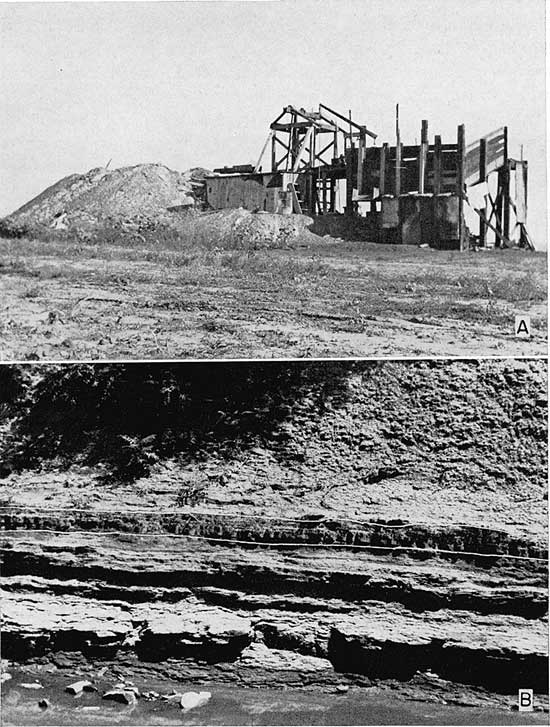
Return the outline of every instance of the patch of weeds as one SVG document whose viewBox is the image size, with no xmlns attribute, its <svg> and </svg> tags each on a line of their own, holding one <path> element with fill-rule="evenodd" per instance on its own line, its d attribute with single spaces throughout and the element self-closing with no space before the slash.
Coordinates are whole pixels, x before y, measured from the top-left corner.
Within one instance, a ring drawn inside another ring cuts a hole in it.
<svg viewBox="0 0 550 727">
<path fill-rule="evenodd" d="M 224 333 L 237 333 L 237 327 L 231 323 L 226 321 L 220 321 L 216 319 L 208 319 L 201 324 L 201 329 L 209 333 L 223 334 Z"/>
<path fill-rule="evenodd" d="M 28 285 L 22 293 L 22 297 L 27 299 L 31 299 L 36 298 L 40 296 L 42 292 L 42 286 L 37 284 Z"/>
<path fill-rule="evenodd" d="M 0 496 L 0 508 L 7 508 L 11 507 L 14 503 L 14 498 L 13 494 L 9 494 L 11 495 Z"/>
<path fill-rule="evenodd" d="M 71 506 L 75 510 L 90 510 L 92 506 L 90 502 L 89 497 L 85 495 L 76 495 L 72 497 Z"/>
<path fill-rule="evenodd" d="M 177 507 L 182 507 L 188 505 L 195 505 L 205 500 L 207 492 L 207 483 L 202 480 L 191 478 L 179 488 L 176 494 L 175 502 Z"/>
</svg>

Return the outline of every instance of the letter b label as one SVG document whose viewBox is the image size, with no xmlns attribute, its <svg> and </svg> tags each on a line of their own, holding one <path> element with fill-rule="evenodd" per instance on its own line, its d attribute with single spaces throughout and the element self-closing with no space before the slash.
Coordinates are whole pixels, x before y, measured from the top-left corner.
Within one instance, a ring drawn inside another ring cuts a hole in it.
<svg viewBox="0 0 550 727">
<path fill-rule="evenodd" d="M 518 707 L 519 711 L 533 711 L 533 689 L 518 689 Z"/>
</svg>

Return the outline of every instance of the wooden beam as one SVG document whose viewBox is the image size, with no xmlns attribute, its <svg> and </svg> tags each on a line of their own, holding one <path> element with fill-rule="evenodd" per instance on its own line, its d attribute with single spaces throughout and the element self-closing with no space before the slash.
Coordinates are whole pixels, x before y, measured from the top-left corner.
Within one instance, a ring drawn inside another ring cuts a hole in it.
<svg viewBox="0 0 550 727">
<path fill-rule="evenodd" d="M 510 235 L 510 166 L 508 158 L 508 129 L 506 125 L 504 128 L 504 155 L 505 159 L 503 173 L 503 236 L 507 239 Z"/>
<path fill-rule="evenodd" d="M 433 186 L 433 194 L 436 196 L 441 194 L 442 163 L 442 146 L 440 134 L 435 136 L 434 151 L 434 163 Z"/>
<path fill-rule="evenodd" d="M 357 181 L 358 193 L 360 196 L 363 192 L 363 177 L 364 159 L 366 144 L 366 135 L 362 133 L 359 140 L 358 149 L 357 176 Z"/>
<path fill-rule="evenodd" d="M 271 130 L 276 130 L 280 131 L 289 132 L 291 128 L 300 129 L 306 129 L 313 125 L 317 128 L 320 133 L 333 133 L 333 128 L 328 125 L 323 125 L 315 124 L 312 122 L 303 121 L 305 122 L 287 123 L 273 123 L 269 126 Z"/>
<path fill-rule="evenodd" d="M 274 133 L 271 140 L 271 172 L 277 172 L 276 147 L 276 143 L 278 140 L 276 134 Z"/>
<path fill-rule="evenodd" d="M 400 140 L 399 115 L 399 104 L 396 104 L 396 144 L 395 167 L 395 196 L 399 197 L 401 193 L 401 168 L 402 146 Z"/>
<path fill-rule="evenodd" d="M 489 211 L 488 207 L 490 198 L 488 194 L 485 197 L 485 202 L 484 215 L 480 216 L 479 239 L 479 243 L 480 247 L 487 247 L 487 232 L 488 228 L 487 221 L 490 221 Z M 484 137 L 480 139 L 479 162 L 479 183 L 486 183 L 487 173 L 487 165 L 486 161 L 487 157 L 487 141 Z"/>
<path fill-rule="evenodd" d="M 389 153 L 389 147 L 388 143 L 384 143 L 380 150 L 380 157 L 379 180 L 379 196 L 383 196 L 385 194 L 386 182 L 386 161 L 388 157 Z"/>
<path fill-rule="evenodd" d="M 503 197 L 502 190 L 503 186 L 502 181 L 502 170 L 500 169 L 497 173 L 497 192 L 495 200 L 493 202 L 493 210 L 495 214 L 495 223 L 497 234 L 496 247 L 500 247 L 502 235 L 502 205 Z"/>
<path fill-rule="evenodd" d="M 311 136 L 313 131 L 313 127 L 310 127 L 306 133 L 301 143 L 294 161 L 292 169 L 293 174 L 298 172 L 300 162 L 307 146 L 310 141 Z"/>
<path fill-rule="evenodd" d="M 329 211 L 333 214 L 336 210 L 336 180 L 330 177 L 330 207 Z"/>
<path fill-rule="evenodd" d="M 290 191 L 292 196 L 293 204 L 293 210 L 298 214 L 302 214 L 302 208 L 296 192 L 295 184 L 290 182 L 287 186 L 288 191 Z"/>
<path fill-rule="evenodd" d="M 334 144 L 335 143 L 331 140 L 322 150 L 315 154 L 316 158 L 323 162 L 322 157 L 322 155 L 330 149 Z"/>
<path fill-rule="evenodd" d="M 373 132 L 369 130 L 364 126 L 358 124 L 350 119 L 352 118 L 346 118 L 346 117 L 323 104 L 319 104 L 319 109 L 323 108 L 324 109 L 338 118 L 343 121 L 347 122 L 351 126 L 355 127 L 358 131 L 362 131 L 371 137 L 371 138 L 376 139 L 377 135 Z"/>
<path fill-rule="evenodd" d="M 489 222 L 480 210 L 474 208 L 475 213 L 476 212 L 489 228 L 493 230 L 499 239 L 501 243 L 503 243 L 508 247 L 513 247 L 513 243 L 505 236 L 494 226 Z"/>
<path fill-rule="evenodd" d="M 428 124 L 427 120 L 422 120 L 421 135 L 421 142 L 419 152 L 419 175 L 418 188 L 419 194 L 424 194 L 425 190 L 426 165 L 427 161 L 428 145 Z"/>
<path fill-rule="evenodd" d="M 466 240 L 465 241 L 466 228 L 464 216 L 464 181 L 465 143 L 465 128 L 463 124 L 458 126 L 457 131 L 457 173 L 456 194 L 458 195 L 459 217 L 459 242 L 461 251 L 465 248 Z"/>
<path fill-rule="evenodd" d="M 353 147 L 349 146 L 346 150 L 345 157 L 346 155 L 346 206 L 345 213 L 348 217 L 353 215 Z"/>
<path fill-rule="evenodd" d="M 305 119 L 309 122 L 308 125 L 318 126 L 322 126 L 319 121 L 313 118 L 307 114 L 296 108 L 292 106 L 292 110 L 293 114 L 297 115 Z M 293 121 L 293 125 L 298 125 L 299 122 Z"/>
<path fill-rule="evenodd" d="M 273 135 L 273 131 L 270 131 L 262 149 L 254 170 L 254 171 L 259 173 L 262 160 Z"/>
<path fill-rule="evenodd" d="M 439 211 L 439 196 L 441 192 L 442 158 L 442 149 L 441 136 L 436 134 L 434 141 L 434 163 L 433 186 L 433 196 L 432 200 L 433 208 L 433 232 L 436 246 L 439 250 L 441 247 Z"/>
</svg>

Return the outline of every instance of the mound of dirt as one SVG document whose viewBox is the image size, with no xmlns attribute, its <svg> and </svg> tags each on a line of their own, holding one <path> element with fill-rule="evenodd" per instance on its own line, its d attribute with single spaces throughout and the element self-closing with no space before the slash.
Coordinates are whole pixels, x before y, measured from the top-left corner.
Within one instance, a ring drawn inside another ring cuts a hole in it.
<svg viewBox="0 0 550 727">
<path fill-rule="evenodd" d="M 194 168 L 182 173 L 174 171 L 161 164 L 141 164 L 117 169 L 95 168 L 84 174 L 74 174 L 60 180 L 7 217 L 2 222 L 6 229 L 13 232 L 39 229 L 44 227 L 62 230 L 75 229 L 89 229 L 109 222 L 134 221 L 150 222 L 163 217 L 171 211 L 193 207 L 203 194 L 204 188 L 203 180 L 207 170 L 200 168 Z"/>
<path fill-rule="evenodd" d="M 221 210 L 197 216 L 193 222 L 193 233 L 196 238 L 204 238 L 220 246 L 235 249 L 252 249 L 292 247 L 299 241 L 305 245 L 312 239 L 320 239 L 310 232 L 309 228 L 314 222 L 309 216 L 295 214 L 289 215 L 275 214 L 261 211 L 253 213 L 242 208 Z M 187 226 L 187 221 L 183 223 Z"/>
</svg>

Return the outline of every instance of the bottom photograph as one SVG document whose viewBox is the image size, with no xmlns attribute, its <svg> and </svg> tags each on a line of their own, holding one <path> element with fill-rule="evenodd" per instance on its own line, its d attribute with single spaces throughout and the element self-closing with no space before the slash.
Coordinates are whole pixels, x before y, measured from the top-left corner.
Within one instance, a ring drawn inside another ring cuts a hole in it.
<svg viewBox="0 0 550 727">
<path fill-rule="evenodd" d="M 548 637 L 547 362 L 539 359 L 493 360 L 305 361 L 120 364 L 0 365 L 0 448 L 2 725 L 503 725 L 548 723 Z"/>
</svg>

